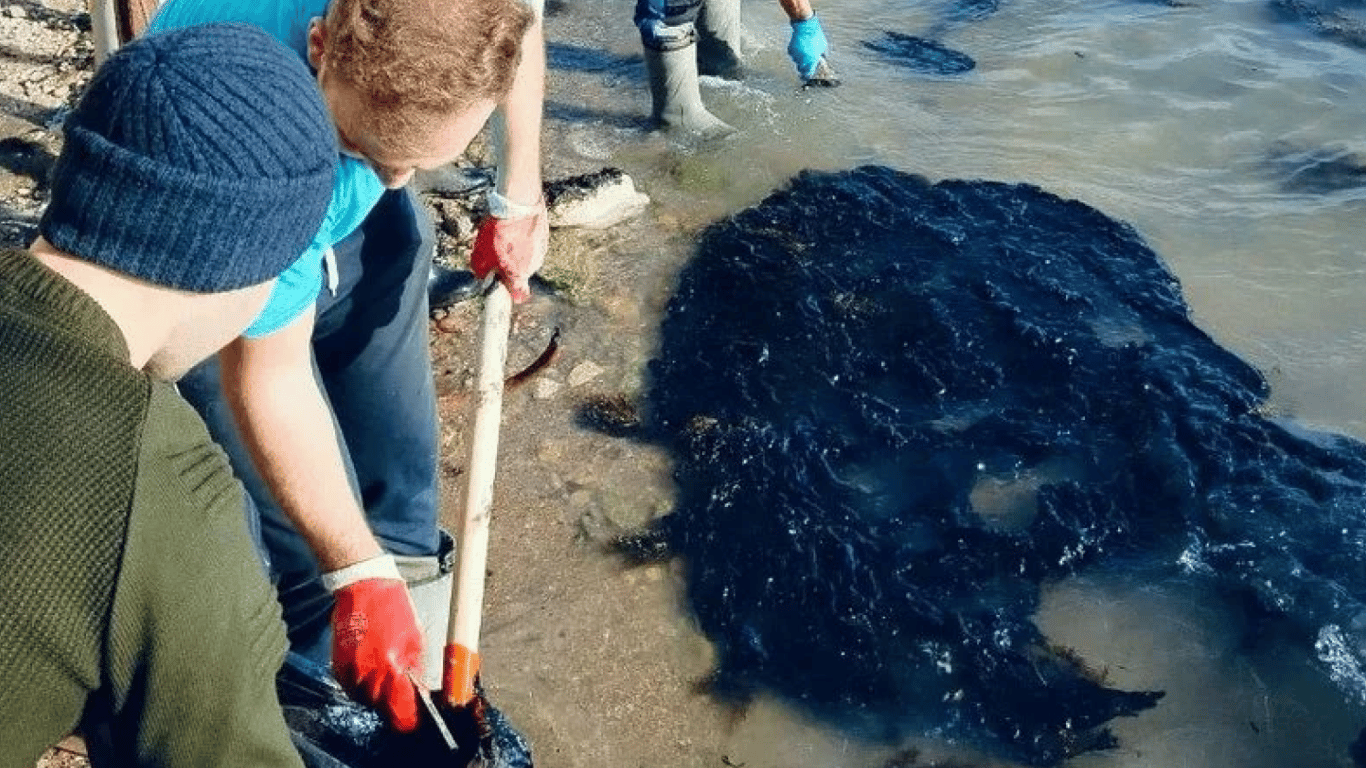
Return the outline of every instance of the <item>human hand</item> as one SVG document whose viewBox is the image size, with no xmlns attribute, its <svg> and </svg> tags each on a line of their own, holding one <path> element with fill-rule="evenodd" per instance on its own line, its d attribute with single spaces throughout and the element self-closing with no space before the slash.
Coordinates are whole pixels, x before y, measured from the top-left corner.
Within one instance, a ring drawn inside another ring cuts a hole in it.
<svg viewBox="0 0 1366 768">
<path fill-rule="evenodd" d="M 515 302 L 521 302 L 530 297 L 529 278 L 543 266 L 549 239 L 548 217 L 543 199 L 533 206 L 516 205 L 494 191 L 489 194 L 490 213 L 481 224 L 470 256 L 471 268 L 476 277 L 481 278 L 495 270 Z"/>
<path fill-rule="evenodd" d="M 392 578 L 365 578 L 334 590 L 332 667 L 337 680 L 356 700 L 378 709 L 386 721 L 398 731 L 406 733 L 414 731 L 419 723 L 417 691 L 409 677 L 410 671 L 421 677 L 422 655 L 422 639 L 404 581 Z"/>
<path fill-rule="evenodd" d="M 791 21 L 792 34 L 787 51 L 803 81 L 812 79 L 816 74 L 821 61 L 828 51 L 828 42 L 817 16 L 813 15 L 806 19 Z"/>
</svg>

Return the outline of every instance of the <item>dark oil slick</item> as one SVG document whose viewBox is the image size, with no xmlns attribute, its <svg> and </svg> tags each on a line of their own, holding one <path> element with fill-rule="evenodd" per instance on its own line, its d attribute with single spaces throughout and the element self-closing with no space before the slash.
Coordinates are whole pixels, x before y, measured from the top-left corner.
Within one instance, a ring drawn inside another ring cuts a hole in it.
<svg viewBox="0 0 1366 768">
<path fill-rule="evenodd" d="M 945 44 L 942 40 L 964 24 L 983 21 L 996 14 L 1000 7 L 1000 0 L 950 0 L 935 9 L 933 20 L 927 28 L 914 35 L 884 29 L 881 38 L 862 41 L 863 48 L 879 53 L 886 62 L 923 74 L 946 76 L 960 75 L 975 69 L 976 63 L 972 57 Z"/>
<path fill-rule="evenodd" d="M 1302 24 L 1321 37 L 1357 49 L 1366 49 L 1366 5 L 1359 0 L 1270 0 L 1269 9 L 1272 17 L 1279 21 Z"/>
<path fill-rule="evenodd" d="M 1273 144 L 1268 154 L 1269 165 L 1281 176 L 1280 188 L 1289 193 L 1330 194 L 1366 187 L 1366 157 L 1349 147 L 1338 146 L 1310 147 L 1297 146 L 1289 142 L 1281 141 Z"/>
<path fill-rule="evenodd" d="M 1260 415 L 1269 388 L 1261 375 L 1194 325 L 1175 278 L 1134 229 L 1088 206 L 1028 185 L 953 180 L 934 183 L 881 166 L 836 173 L 805 172 L 767 200 L 708 229 L 666 312 L 639 432 L 675 451 L 678 507 L 652 530 L 623 539 L 623 549 L 639 559 L 681 557 L 686 564 L 688 604 L 719 652 L 714 691 L 739 700 L 761 691 L 776 694 L 830 723 L 888 739 L 923 733 L 968 740 L 1015 760 L 1042 766 L 1115 743 L 1106 723 L 1160 705 L 1161 692 L 1112 690 L 1072 653 L 1051 645 L 1032 622 L 1042 584 L 1088 568 L 1132 569 L 1209 580 L 1263 622 L 1273 622 L 1311 655 L 1351 699 L 1366 700 L 1366 604 L 1366 446 L 1344 437 L 1306 432 Z"/>
<path fill-rule="evenodd" d="M 892 31 L 884 31 L 882 39 L 863 42 L 864 47 L 880 54 L 899 65 L 921 73 L 941 75 L 956 75 L 971 71 L 976 65 L 975 61 L 968 55 L 950 48 L 936 41 Z"/>
</svg>

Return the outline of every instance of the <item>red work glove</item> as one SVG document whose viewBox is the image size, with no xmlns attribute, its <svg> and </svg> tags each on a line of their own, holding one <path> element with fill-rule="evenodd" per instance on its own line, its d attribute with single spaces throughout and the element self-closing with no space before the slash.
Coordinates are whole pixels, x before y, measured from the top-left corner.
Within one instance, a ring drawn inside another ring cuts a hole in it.
<svg viewBox="0 0 1366 768">
<path fill-rule="evenodd" d="M 514 301 L 519 303 L 530 297 L 529 278 L 542 267 L 548 246 L 549 232 L 548 219 L 544 203 L 540 200 L 535 206 L 523 206 L 512 203 L 495 191 L 489 194 L 490 213 L 481 224 L 470 257 L 471 268 L 476 277 L 481 278 L 496 270 L 500 280 L 507 288 Z"/>
<path fill-rule="evenodd" d="M 396 730 L 407 733 L 415 730 L 419 723 L 417 691 L 409 676 L 410 672 L 420 680 L 422 673 L 422 639 L 405 583 L 399 578 L 365 578 L 336 588 L 334 592 L 332 667 L 336 678 L 348 692 L 360 702 L 375 707 Z"/>
</svg>

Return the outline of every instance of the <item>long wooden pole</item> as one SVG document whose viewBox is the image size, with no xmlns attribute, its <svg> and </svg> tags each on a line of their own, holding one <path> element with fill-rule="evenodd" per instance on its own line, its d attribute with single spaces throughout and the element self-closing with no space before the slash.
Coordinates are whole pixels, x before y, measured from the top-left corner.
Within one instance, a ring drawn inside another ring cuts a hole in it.
<svg viewBox="0 0 1366 768">
<path fill-rule="evenodd" d="M 87 0 L 92 22 L 92 35 L 94 39 L 96 64 L 101 64 L 116 48 L 143 34 L 159 7 L 159 0 Z"/>
<path fill-rule="evenodd" d="M 443 655 L 442 696 L 449 708 L 461 708 L 471 703 L 475 695 L 474 685 L 479 669 L 478 641 L 480 632 L 491 512 L 501 416 L 501 407 L 512 303 L 510 295 L 502 283 L 496 283 L 484 300 L 480 344 L 481 355 L 477 375 L 475 415 L 471 435 L 464 504 L 464 517 L 459 544 L 458 559 L 446 644 Z"/>
<path fill-rule="evenodd" d="M 115 0 L 91 0 L 88 4 L 92 23 L 92 34 L 94 45 L 96 66 L 102 64 L 108 57 L 120 45 L 117 16 L 115 8 Z"/>
</svg>

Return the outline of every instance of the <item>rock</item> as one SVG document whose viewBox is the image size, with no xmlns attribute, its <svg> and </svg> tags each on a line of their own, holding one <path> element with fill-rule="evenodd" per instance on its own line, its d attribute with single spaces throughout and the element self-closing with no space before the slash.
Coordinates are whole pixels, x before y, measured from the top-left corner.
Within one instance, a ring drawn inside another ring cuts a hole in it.
<svg viewBox="0 0 1366 768">
<path fill-rule="evenodd" d="M 624 394 L 590 397 L 580 404 L 576 420 L 582 425 L 590 428 L 597 432 L 616 437 L 631 437 L 642 436 L 642 422 L 639 405 L 635 399 Z"/>
<path fill-rule="evenodd" d="M 548 400 L 554 398 L 563 388 L 563 384 L 548 378 L 541 378 L 536 381 L 533 390 L 533 397 L 538 400 Z"/>
<path fill-rule="evenodd" d="M 601 366 L 591 361 L 585 361 L 575 366 L 571 371 L 568 377 L 567 382 L 570 387 L 578 387 L 588 383 L 602 374 L 604 370 Z"/>
<path fill-rule="evenodd" d="M 545 193 L 550 227 L 565 227 L 607 228 L 642 212 L 650 202 L 649 197 L 637 191 L 630 176 L 620 169 L 609 167 L 596 172 L 559 180 L 545 184 Z"/>
<path fill-rule="evenodd" d="M 472 241 L 476 232 L 475 218 L 471 211 L 470 206 L 460 204 L 445 200 L 437 200 L 433 206 L 440 215 L 442 231 L 450 236 L 458 243 L 463 244 Z"/>
</svg>

